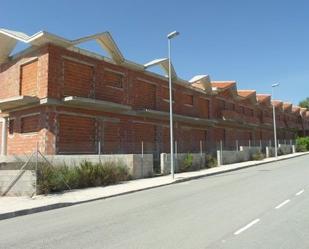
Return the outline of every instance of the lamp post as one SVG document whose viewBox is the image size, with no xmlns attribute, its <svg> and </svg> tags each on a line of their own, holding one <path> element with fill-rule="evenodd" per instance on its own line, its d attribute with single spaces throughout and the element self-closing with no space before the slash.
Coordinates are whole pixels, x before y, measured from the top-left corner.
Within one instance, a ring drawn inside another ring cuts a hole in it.
<svg viewBox="0 0 309 249">
<path fill-rule="evenodd" d="M 174 159 L 173 140 L 173 109 L 172 87 L 172 82 L 171 63 L 171 39 L 172 39 L 178 35 L 179 35 L 179 32 L 175 31 L 173 31 L 167 35 L 168 41 L 168 51 L 169 71 L 169 104 L 170 114 L 169 112 L 170 118 L 170 156 L 171 174 L 173 180 L 174 178 Z"/>
<path fill-rule="evenodd" d="M 275 157 L 277 158 L 278 156 L 277 141 L 276 124 L 275 108 L 275 107 L 274 103 L 272 104 L 273 110 L 273 122 L 274 136 L 275 152 Z M 274 88 L 279 86 L 281 84 L 277 83 L 272 85 L 272 97 L 274 100 Z"/>
</svg>

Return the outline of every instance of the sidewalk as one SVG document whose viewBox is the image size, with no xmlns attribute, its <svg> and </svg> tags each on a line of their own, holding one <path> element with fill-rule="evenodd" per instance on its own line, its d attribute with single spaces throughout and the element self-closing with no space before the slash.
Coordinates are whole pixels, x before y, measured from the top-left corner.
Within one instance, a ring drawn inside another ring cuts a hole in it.
<svg viewBox="0 0 309 249">
<path fill-rule="evenodd" d="M 6 219 L 28 214 L 45 211 L 58 208 L 79 204 L 96 200 L 103 199 L 139 191 L 180 182 L 186 181 L 198 178 L 227 172 L 263 164 L 283 160 L 308 154 L 309 152 L 302 153 L 298 153 L 281 156 L 277 159 L 273 158 L 269 158 L 259 161 L 250 161 L 226 165 L 209 169 L 191 172 L 179 173 L 175 174 L 175 178 L 173 181 L 170 175 L 124 182 L 120 184 L 103 187 L 99 187 L 68 191 L 60 194 L 44 195 L 36 196 L 32 198 L 28 197 L 0 197 L 0 219 Z"/>
</svg>

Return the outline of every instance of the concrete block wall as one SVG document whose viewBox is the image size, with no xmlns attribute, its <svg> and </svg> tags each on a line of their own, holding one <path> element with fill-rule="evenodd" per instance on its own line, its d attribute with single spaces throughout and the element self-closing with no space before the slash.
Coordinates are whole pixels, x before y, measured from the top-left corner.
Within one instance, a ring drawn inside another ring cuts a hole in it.
<svg viewBox="0 0 309 249">
<path fill-rule="evenodd" d="M 128 168 L 130 173 L 134 179 L 149 177 L 153 175 L 153 154 L 143 154 L 145 155 L 137 154 L 128 154 L 124 155 L 118 154 L 120 155 L 65 155 L 47 156 L 46 158 L 54 165 L 62 165 L 64 164 L 72 167 L 76 166 L 85 161 L 96 163 L 115 162 L 124 165 Z"/>
<path fill-rule="evenodd" d="M 168 174 L 171 172 L 170 163 L 171 163 L 170 154 L 166 153 L 161 153 L 160 156 L 160 163 L 161 173 L 164 174 Z M 199 154 L 201 153 L 191 153 L 189 154 L 193 156 L 193 169 L 197 170 L 205 167 L 205 161 L 206 155 L 205 153 Z M 179 172 L 181 168 L 182 168 L 184 164 L 184 160 L 188 154 L 186 153 L 178 153 L 174 161 L 174 170 L 175 172 Z"/>
<path fill-rule="evenodd" d="M 153 175 L 153 154 L 120 154 L 116 155 L 49 155 L 45 157 L 50 163 L 56 167 L 58 165 L 66 165 L 70 167 L 74 167 L 85 161 L 93 163 L 99 163 L 112 162 L 119 163 L 127 167 L 130 173 L 134 179 L 149 177 Z M 0 163 L 26 162 L 28 158 L 27 156 L 8 156 L 4 157 L 0 157 Z M 43 158 L 39 156 L 39 162 L 45 162 Z M 35 158 L 31 161 L 34 162 Z"/>
<path fill-rule="evenodd" d="M 251 160 L 252 155 L 260 151 L 260 147 L 242 147 L 242 150 L 238 151 L 222 151 L 222 160 L 221 164 L 229 164 L 247 161 Z"/>
<path fill-rule="evenodd" d="M 36 176 L 35 171 L 29 170 L 23 170 L 25 171 L 17 170 L 0 170 L 0 195 L 4 194 L 8 189 L 8 191 L 5 196 L 30 196 L 34 195 L 36 191 L 35 188 Z M 16 182 L 13 181 L 16 180 Z"/>
</svg>

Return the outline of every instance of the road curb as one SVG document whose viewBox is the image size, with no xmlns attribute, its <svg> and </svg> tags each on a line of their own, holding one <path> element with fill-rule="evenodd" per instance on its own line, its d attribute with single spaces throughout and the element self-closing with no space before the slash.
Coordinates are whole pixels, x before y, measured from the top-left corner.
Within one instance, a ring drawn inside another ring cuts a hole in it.
<svg viewBox="0 0 309 249">
<path fill-rule="evenodd" d="M 226 173 L 243 169 L 271 163 L 282 161 L 299 157 L 304 156 L 309 154 L 309 152 L 306 153 L 287 158 L 278 158 L 277 160 L 265 162 L 258 162 L 254 164 L 241 166 L 236 168 L 223 170 L 218 172 L 206 173 L 201 175 L 193 176 L 189 176 L 185 178 L 175 180 L 171 182 L 160 184 L 155 186 L 151 186 L 139 189 L 133 190 L 128 191 L 107 196 L 104 196 L 87 200 L 80 201 L 74 202 L 61 202 L 33 208 L 24 209 L 16 211 L 0 214 L 0 220 L 3 220 L 17 217 L 37 213 L 67 207 L 80 204 L 111 198 L 115 197 L 134 193 L 142 191 L 161 187 L 188 181 L 205 177 Z"/>
</svg>

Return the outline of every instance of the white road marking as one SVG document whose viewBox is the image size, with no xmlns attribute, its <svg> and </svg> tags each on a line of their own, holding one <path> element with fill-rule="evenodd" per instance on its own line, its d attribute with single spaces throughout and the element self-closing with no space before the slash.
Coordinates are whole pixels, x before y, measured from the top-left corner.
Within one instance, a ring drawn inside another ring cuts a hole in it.
<svg viewBox="0 0 309 249">
<path fill-rule="evenodd" d="M 275 209 L 279 209 L 291 201 L 288 199 L 286 200 L 277 206 L 276 205 Z"/>
<path fill-rule="evenodd" d="M 234 233 L 234 235 L 238 235 L 251 227 L 260 221 L 260 219 L 256 219 L 254 220 L 242 228 L 238 230 Z"/>
<path fill-rule="evenodd" d="M 305 190 L 303 189 L 301 190 L 295 194 L 297 196 L 302 195 L 300 194 L 304 193 Z"/>
</svg>

